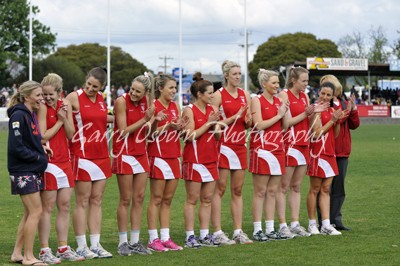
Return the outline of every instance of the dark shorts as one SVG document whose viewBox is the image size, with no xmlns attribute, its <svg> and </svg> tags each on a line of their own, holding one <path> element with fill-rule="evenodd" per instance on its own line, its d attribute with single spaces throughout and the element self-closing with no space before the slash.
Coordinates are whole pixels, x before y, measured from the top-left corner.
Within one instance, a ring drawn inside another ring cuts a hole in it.
<svg viewBox="0 0 400 266">
<path fill-rule="evenodd" d="M 11 193 L 15 195 L 15 194 L 24 195 L 33 193 L 41 191 L 44 187 L 44 183 L 42 181 L 42 175 L 38 173 L 26 172 L 24 173 L 10 173 L 11 187 Z"/>
</svg>

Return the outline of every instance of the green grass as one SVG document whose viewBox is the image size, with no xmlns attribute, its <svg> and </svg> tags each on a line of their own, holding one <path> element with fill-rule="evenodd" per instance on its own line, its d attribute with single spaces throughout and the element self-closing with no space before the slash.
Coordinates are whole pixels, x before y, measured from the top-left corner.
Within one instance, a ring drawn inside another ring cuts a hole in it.
<svg viewBox="0 0 400 266">
<path fill-rule="evenodd" d="M 199 250 L 184 250 L 180 252 L 170 252 L 148 256 L 121 257 L 117 255 L 118 233 L 116 219 L 116 212 L 119 196 L 115 176 L 108 181 L 104 198 L 101 242 L 106 249 L 113 252 L 115 257 L 110 259 L 80 262 L 79 265 L 145 265 L 172 265 L 193 264 L 197 265 L 214 264 L 235 264 L 258 265 L 262 264 L 287 265 L 400 265 L 400 235 L 399 231 L 400 205 L 399 193 L 400 181 L 399 175 L 400 125 L 363 125 L 353 133 L 353 148 L 346 180 L 347 197 L 343 210 L 345 224 L 353 228 L 353 231 L 345 232 L 340 237 L 317 236 L 277 242 L 257 243 L 251 245 L 214 248 L 203 248 Z M 13 248 L 17 226 L 23 211 L 19 197 L 10 195 L 10 187 L 6 165 L 7 132 L 3 131 L 0 134 L 0 193 L 1 197 L 0 214 L 0 265 L 7 265 Z M 180 182 L 172 207 L 171 235 L 176 242 L 183 244 L 184 239 L 183 208 L 185 196 L 184 182 Z M 247 174 L 243 191 L 244 203 L 244 215 L 243 226 L 244 231 L 251 234 L 252 230 L 251 205 L 252 190 L 251 175 Z M 229 192 L 224 196 L 223 215 L 223 229 L 231 234 L 232 224 L 230 217 Z M 308 190 L 308 177 L 305 177 L 302 188 L 301 224 L 307 225 L 308 221 L 305 202 L 305 196 Z M 145 243 L 148 239 L 145 215 L 144 211 L 141 238 Z M 51 247 L 56 249 L 56 237 L 53 229 L 50 241 Z M 71 225 L 70 232 L 70 245 L 76 246 Z M 35 247 L 38 252 L 39 245 L 37 240 Z M 146 197 L 146 209 L 148 197 Z"/>
</svg>

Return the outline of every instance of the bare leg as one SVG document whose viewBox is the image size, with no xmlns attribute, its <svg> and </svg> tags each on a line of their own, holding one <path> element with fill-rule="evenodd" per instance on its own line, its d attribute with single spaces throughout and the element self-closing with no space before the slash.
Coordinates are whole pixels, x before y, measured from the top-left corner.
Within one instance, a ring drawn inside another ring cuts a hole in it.
<svg viewBox="0 0 400 266">
<path fill-rule="evenodd" d="M 58 242 L 58 246 L 63 246 L 68 244 L 68 235 L 70 220 L 70 202 L 72 193 L 72 189 L 70 188 L 63 188 L 59 190 L 58 189 L 57 198 L 57 204 L 58 212 L 57 214 L 55 224 L 56 222 L 56 229 Z"/>
<path fill-rule="evenodd" d="M 142 173 L 134 175 L 133 179 L 132 188 L 132 205 L 130 214 L 131 224 L 131 229 L 134 230 L 140 230 L 142 217 L 143 207 L 144 198 L 145 194 L 146 186 L 148 175 L 148 173 Z"/>
<path fill-rule="evenodd" d="M 39 240 L 42 248 L 50 247 L 49 246 L 49 238 L 51 226 L 51 216 L 56 202 L 57 196 L 57 190 L 53 190 L 49 191 L 43 191 L 40 193 L 41 195 L 42 206 L 43 210 L 42 215 L 39 222 Z"/>
<path fill-rule="evenodd" d="M 147 210 L 147 216 L 148 228 L 149 230 L 153 230 L 157 229 L 158 218 L 160 217 L 161 220 L 160 209 L 164 191 L 166 184 L 166 180 L 156 179 L 151 178 L 150 181 L 150 198 Z"/>
<path fill-rule="evenodd" d="M 184 208 L 184 215 L 185 229 L 186 231 L 190 231 L 194 230 L 194 226 L 195 212 L 196 206 L 198 199 L 200 196 L 201 186 L 202 184 L 197 182 L 189 181 L 185 181 L 186 194 L 186 200 Z"/>
<path fill-rule="evenodd" d="M 267 191 L 264 203 L 265 215 L 265 220 L 274 220 L 275 209 L 276 203 L 276 197 L 278 189 L 279 185 L 280 187 L 281 176 L 270 176 L 268 181 L 267 182 L 267 187 L 266 189 Z"/>
<path fill-rule="evenodd" d="M 33 253 L 33 249 L 35 237 L 38 226 L 39 221 L 42 213 L 42 206 L 41 202 L 40 193 L 36 192 L 37 193 L 33 193 L 21 196 L 22 201 L 28 212 L 27 214 L 27 218 L 24 225 L 23 234 L 23 242 L 24 252 L 23 265 L 29 265 L 37 261 L 38 261 L 35 257 Z"/>
<path fill-rule="evenodd" d="M 289 201 L 289 205 L 291 216 L 291 220 L 292 222 L 296 221 L 300 221 L 299 220 L 301 201 L 301 187 L 302 181 L 307 169 L 307 165 L 303 165 L 295 168 L 290 184 Z"/>
<path fill-rule="evenodd" d="M 73 223 L 75 234 L 76 236 L 85 235 L 86 233 L 86 211 L 89 205 L 89 200 L 92 188 L 92 182 L 77 181 L 75 185 L 75 207 L 73 211 Z"/>
<path fill-rule="evenodd" d="M 16 240 L 12 255 L 11 256 L 11 261 L 15 262 L 18 261 L 22 261 L 23 259 L 22 248 L 23 250 L 24 233 L 24 229 L 26 220 L 28 216 L 28 211 L 26 208 L 26 206 L 24 206 L 24 213 L 22 217 L 18 227 Z"/>
<path fill-rule="evenodd" d="M 209 228 L 210 219 L 211 215 L 211 203 L 215 188 L 215 182 L 208 182 L 206 183 L 202 183 L 201 188 L 200 200 L 199 215 L 199 224 L 200 230 Z"/>
<path fill-rule="evenodd" d="M 230 170 L 228 169 L 219 168 L 219 180 L 216 181 L 216 184 L 214 193 L 212 201 L 211 219 L 212 225 L 214 232 L 218 231 L 222 229 L 221 224 L 221 214 L 222 198 L 226 190 L 227 183 Z"/>
<path fill-rule="evenodd" d="M 128 214 L 131 201 L 132 193 L 133 176 L 131 175 L 117 175 L 118 184 L 120 197 L 119 205 L 117 211 L 117 218 L 118 228 L 119 232 L 127 232 L 128 222 Z"/>
<path fill-rule="evenodd" d="M 307 198 L 307 203 L 308 215 L 310 220 L 315 220 L 316 208 L 316 199 L 321 187 L 322 181 L 322 179 L 318 177 L 310 177 L 310 187 L 309 192 Z"/>
<path fill-rule="evenodd" d="M 295 168 L 296 167 L 286 167 L 285 170 L 285 174 L 282 175 L 281 182 L 280 186 L 278 187 L 278 191 L 276 199 L 276 206 L 279 223 L 286 223 L 286 195 L 288 191 Z"/>
<path fill-rule="evenodd" d="M 168 180 L 165 187 L 162 201 L 160 209 L 160 228 L 169 228 L 170 224 L 170 209 L 173 197 L 174 197 L 175 192 L 178 185 L 178 179 L 173 179 L 175 180 Z"/>
<path fill-rule="evenodd" d="M 102 211 L 102 201 L 103 195 L 106 185 L 106 179 L 92 182 L 92 188 L 90 197 L 89 201 L 88 216 L 88 226 L 90 234 L 99 234 L 101 233 Z"/>
<path fill-rule="evenodd" d="M 329 178 L 325 179 L 322 179 L 322 182 L 319 197 L 319 205 L 321 212 L 321 221 L 323 220 L 330 219 L 330 196 L 329 191 L 330 193 L 330 188 L 333 178 Z"/>
<path fill-rule="evenodd" d="M 267 183 L 270 176 L 264 175 L 253 174 L 253 188 L 254 188 L 252 205 L 253 221 L 256 222 L 261 222 L 262 218 L 263 203 L 266 196 L 267 187 Z"/>
<path fill-rule="evenodd" d="M 231 170 L 231 213 L 232 213 L 234 229 L 241 229 L 242 227 L 243 202 L 242 194 L 242 190 L 244 182 L 245 172 L 244 170 Z"/>
</svg>

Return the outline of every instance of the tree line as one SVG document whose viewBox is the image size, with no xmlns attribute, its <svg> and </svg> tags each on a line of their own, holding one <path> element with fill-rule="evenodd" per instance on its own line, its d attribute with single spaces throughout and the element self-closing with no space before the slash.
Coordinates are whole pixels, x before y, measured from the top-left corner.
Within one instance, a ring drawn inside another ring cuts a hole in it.
<svg viewBox="0 0 400 266">
<path fill-rule="evenodd" d="M 335 57 L 368 58 L 370 62 L 379 63 L 386 63 L 389 57 L 400 58 L 400 36 L 393 44 L 389 43 L 385 31 L 381 26 L 375 27 L 371 26 L 370 30 L 366 33 L 355 31 L 340 38 L 337 43 L 327 39 L 319 39 L 313 34 L 299 32 L 267 37 L 266 41 L 259 45 L 253 59 L 249 64 L 249 75 L 254 85 L 258 87 L 257 72 L 259 68 L 272 69 L 279 71 L 280 67 L 298 61 L 303 61 L 308 57 Z M 56 39 L 57 35 L 39 21 L 34 18 L 33 23 L 33 53 L 34 57 L 33 68 L 33 80 L 39 80 L 50 72 L 56 72 L 64 78 L 64 87 L 69 90 L 76 86 L 81 86 L 84 81 L 85 75 L 92 66 L 106 66 L 107 58 L 107 48 L 96 43 L 86 43 L 78 45 L 72 45 L 56 49 Z M 0 0 L 0 84 L 9 86 L 14 83 L 20 83 L 28 78 L 28 69 L 22 66 L 28 66 L 29 46 L 29 6 L 27 0 Z M 132 77 L 140 74 L 147 70 L 146 66 L 118 47 L 111 46 L 111 79 L 116 86 L 129 84 Z M 40 13 L 38 6 L 33 6 L 33 14 Z"/>
</svg>

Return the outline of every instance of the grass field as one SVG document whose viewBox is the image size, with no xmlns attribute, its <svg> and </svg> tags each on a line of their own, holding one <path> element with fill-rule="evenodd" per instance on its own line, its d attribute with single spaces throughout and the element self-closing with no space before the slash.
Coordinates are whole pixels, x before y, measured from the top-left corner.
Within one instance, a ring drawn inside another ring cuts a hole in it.
<svg viewBox="0 0 400 266">
<path fill-rule="evenodd" d="M 400 265 L 400 228 L 399 224 L 400 212 L 400 151 L 400 125 L 363 125 L 353 133 L 353 152 L 351 157 L 346 181 L 347 197 L 343 210 L 345 224 L 354 229 L 349 232 L 344 232 L 342 236 L 315 236 L 308 238 L 297 238 L 293 240 L 214 248 L 203 248 L 199 250 L 187 250 L 142 256 L 121 257 L 117 255 L 118 234 L 116 216 L 119 195 L 115 176 L 109 179 L 104 197 L 101 242 L 105 248 L 114 253 L 114 258 L 79 262 L 79 265 L 204 265 L 208 264 L 251 265 L 271 264 L 276 265 Z M 10 265 L 9 260 L 13 247 L 17 228 L 23 209 L 19 197 L 11 195 L 6 163 L 7 131 L 0 131 L 0 205 L 0 265 Z M 180 182 L 172 207 L 171 236 L 178 243 L 183 244 L 184 238 L 183 210 L 185 195 L 184 182 Z M 252 188 L 251 175 L 247 174 L 243 191 L 244 211 L 243 230 L 251 235 L 253 229 L 251 211 Z M 232 222 L 230 218 L 229 193 L 224 196 L 223 229 L 231 234 Z M 307 225 L 308 221 L 305 202 L 309 179 L 305 177 L 302 188 L 301 224 Z M 143 242 L 148 242 L 147 225 L 144 212 L 141 238 Z M 56 237 L 53 229 L 50 241 L 51 247 L 56 249 Z M 76 247 L 71 225 L 70 232 L 70 245 Z M 38 240 L 34 245 L 38 252 L 39 245 Z"/>
</svg>

